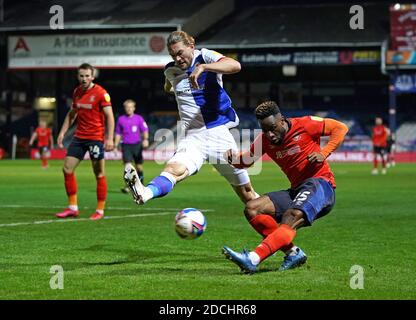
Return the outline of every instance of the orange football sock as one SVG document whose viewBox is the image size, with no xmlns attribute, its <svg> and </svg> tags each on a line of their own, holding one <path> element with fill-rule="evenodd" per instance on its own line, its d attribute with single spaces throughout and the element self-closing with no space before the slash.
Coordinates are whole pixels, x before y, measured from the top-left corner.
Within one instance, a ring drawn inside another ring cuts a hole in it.
<svg viewBox="0 0 416 320">
<path fill-rule="evenodd" d="M 42 159 L 42 166 L 45 167 L 48 165 L 47 159 L 43 158 Z"/>
<path fill-rule="evenodd" d="M 72 195 L 68 196 L 68 204 L 71 206 L 77 206 L 77 194 Z"/>
<path fill-rule="evenodd" d="M 269 215 L 264 214 L 260 214 L 258 215 L 257 215 L 251 220 L 249 222 L 254 229 L 261 235 L 265 238 L 275 230 L 278 228 L 278 224 L 274 218 Z M 285 253 L 289 251 L 289 250 L 293 248 L 294 244 L 292 242 L 286 246 L 283 246 L 280 250 Z"/>
<path fill-rule="evenodd" d="M 249 221 L 250 225 L 261 235 L 265 238 L 275 230 L 279 227 L 275 219 L 269 215 L 263 214 L 259 214 Z"/>
<path fill-rule="evenodd" d="M 68 174 L 69 173 L 64 173 L 64 175 L 65 187 L 68 198 L 68 202 L 69 206 L 77 206 L 77 185 L 74 173 Z"/>
<path fill-rule="evenodd" d="M 262 261 L 283 247 L 288 246 L 292 242 L 297 232 L 288 225 L 284 224 L 280 224 L 280 226 L 268 236 L 262 242 L 254 251 L 260 258 L 260 261 Z"/>
<path fill-rule="evenodd" d="M 97 187 L 96 191 L 97 197 L 97 207 L 96 211 L 97 211 L 101 213 L 104 211 L 106 199 L 107 191 L 107 184 L 105 176 L 100 176 L 102 177 L 97 178 Z"/>
</svg>

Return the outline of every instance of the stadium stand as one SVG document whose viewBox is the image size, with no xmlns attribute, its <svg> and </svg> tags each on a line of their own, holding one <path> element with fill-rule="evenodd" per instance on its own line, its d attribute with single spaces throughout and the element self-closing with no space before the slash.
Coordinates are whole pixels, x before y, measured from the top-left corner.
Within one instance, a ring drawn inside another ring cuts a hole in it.
<svg viewBox="0 0 416 320">
<path fill-rule="evenodd" d="M 308 4 L 300 6 L 293 5 L 247 7 L 229 17 L 221 24 L 207 32 L 201 40 L 204 46 L 215 48 L 237 48 L 300 47 L 331 46 L 347 46 L 351 47 L 367 45 L 380 45 L 385 38 L 388 31 L 388 6 L 372 3 L 365 6 L 365 18 L 373 22 L 366 25 L 365 29 L 357 32 L 349 28 L 350 13 L 345 10 L 345 5 L 333 4 L 318 5 Z M 339 17 L 345 17 L 345 23 L 339 23 Z"/>
</svg>

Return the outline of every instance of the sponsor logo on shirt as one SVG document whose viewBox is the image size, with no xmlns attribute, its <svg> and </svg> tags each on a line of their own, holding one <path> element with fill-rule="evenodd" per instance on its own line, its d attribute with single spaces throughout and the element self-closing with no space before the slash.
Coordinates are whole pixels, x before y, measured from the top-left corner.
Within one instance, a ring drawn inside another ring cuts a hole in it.
<svg viewBox="0 0 416 320">
<path fill-rule="evenodd" d="M 323 120 L 323 118 L 316 116 L 311 116 L 310 118 L 313 120 L 322 122 Z"/>
<path fill-rule="evenodd" d="M 80 108 L 88 109 L 92 109 L 92 104 L 77 103 L 77 107 Z"/>
<path fill-rule="evenodd" d="M 292 147 L 291 148 L 276 152 L 276 157 L 277 159 L 281 159 L 287 156 L 293 155 L 301 152 L 301 147 L 298 145 L 296 145 Z"/>
</svg>

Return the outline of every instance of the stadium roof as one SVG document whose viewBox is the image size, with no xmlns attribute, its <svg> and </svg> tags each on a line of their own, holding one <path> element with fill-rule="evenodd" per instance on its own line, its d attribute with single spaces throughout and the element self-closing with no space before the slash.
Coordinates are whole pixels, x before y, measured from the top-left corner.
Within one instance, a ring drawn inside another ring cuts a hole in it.
<svg viewBox="0 0 416 320">
<path fill-rule="evenodd" d="M 140 1 L 126 0 L 114 1 L 92 0 L 87 1 L 75 0 L 41 0 L 28 2 L 20 0 L 4 3 L 4 11 L 3 22 L 0 21 L 0 31 L 24 31 L 50 30 L 49 23 L 52 15 L 49 11 L 52 5 L 61 5 L 64 10 L 64 27 L 69 30 L 98 29 L 141 28 L 175 28 L 184 24 L 189 17 L 201 7 L 201 1 L 197 1 L 175 0 L 174 2 L 163 0 L 150 0 Z"/>
<path fill-rule="evenodd" d="M 211 48 L 223 49 L 252 48 L 295 47 L 311 47 L 326 46 L 330 47 L 339 46 L 346 47 L 357 46 L 380 46 L 383 41 L 388 38 L 389 30 L 389 6 L 385 4 L 377 4 L 371 3 L 362 5 L 364 10 L 364 30 L 352 30 L 348 24 L 353 14 L 349 13 L 350 6 L 343 4 L 321 5 L 317 4 L 311 5 L 292 5 L 247 7 L 237 11 L 201 35 L 198 39 L 199 45 Z"/>
<path fill-rule="evenodd" d="M 234 0 L 236 8 L 221 11 L 220 1 L 212 0 L 144 0 L 140 1 L 130 0 L 109 1 L 105 0 L 35 0 L 30 2 L 19 0 L 6 0 L 4 4 L 3 22 L 0 14 L 0 32 L 37 31 L 50 31 L 49 22 L 52 16 L 49 10 L 52 5 L 61 5 L 64 9 L 64 23 L 65 31 L 81 31 L 107 29 L 175 29 L 182 28 L 194 35 L 198 35 L 198 44 L 209 48 L 226 49 L 305 47 L 346 47 L 379 46 L 389 35 L 389 7 L 387 3 L 372 3 L 362 4 L 364 11 L 364 30 L 351 30 L 348 24 L 352 15 L 349 11 L 350 5 L 340 3 L 326 4 L 316 4 L 316 1 L 311 0 L 305 4 L 298 0 L 287 1 L 243 0 Z M 201 20 L 207 19 L 204 6 L 215 3 L 218 7 L 216 17 L 207 23 Z"/>
</svg>

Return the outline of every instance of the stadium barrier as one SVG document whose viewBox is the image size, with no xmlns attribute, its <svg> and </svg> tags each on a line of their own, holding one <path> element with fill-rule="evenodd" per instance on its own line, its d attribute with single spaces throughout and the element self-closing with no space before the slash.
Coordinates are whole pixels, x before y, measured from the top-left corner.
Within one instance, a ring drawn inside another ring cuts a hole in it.
<svg viewBox="0 0 416 320">
<path fill-rule="evenodd" d="M 332 162 L 373 162 L 373 153 L 368 151 L 339 151 L 332 153 L 328 160 Z M 174 153 L 174 150 L 161 151 L 149 150 L 143 150 L 143 156 L 144 160 L 156 161 L 162 163 L 166 161 L 172 157 Z M 416 162 L 416 152 L 396 152 L 394 155 L 396 162 Z M 66 150 L 60 149 L 50 149 L 50 159 L 63 159 L 66 155 Z M 117 151 L 105 152 L 105 160 L 122 160 L 122 155 L 120 151 L 116 150 Z M 39 154 L 37 149 L 31 149 L 31 159 L 39 159 Z M 272 161 L 266 154 L 263 158 L 263 161 Z M 86 153 L 85 159 L 89 159 L 89 154 Z"/>
</svg>

